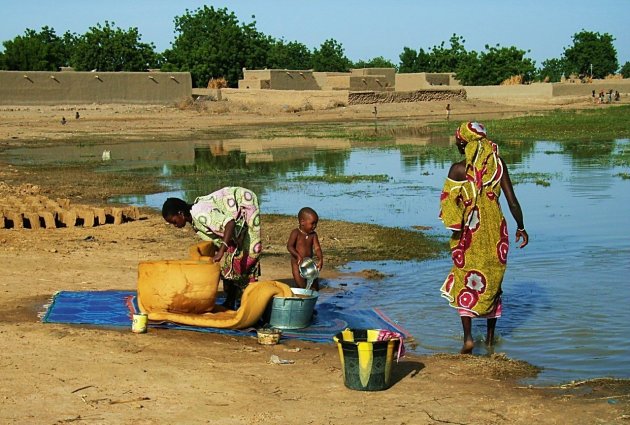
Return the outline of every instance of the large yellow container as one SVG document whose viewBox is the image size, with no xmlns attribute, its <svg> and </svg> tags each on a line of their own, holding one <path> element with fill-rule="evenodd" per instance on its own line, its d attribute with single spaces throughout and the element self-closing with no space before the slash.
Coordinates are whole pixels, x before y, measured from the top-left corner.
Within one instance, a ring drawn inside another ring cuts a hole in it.
<svg viewBox="0 0 630 425">
<path fill-rule="evenodd" d="M 162 260 L 154 261 L 140 262 L 138 266 L 138 280 L 137 284 L 138 304 L 141 311 L 146 313 L 157 312 L 192 313 L 197 314 L 209 312 L 214 308 L 216 299 L 220 276 L 220 265 L 211 261 L 179 260 Z"/>
</svg>

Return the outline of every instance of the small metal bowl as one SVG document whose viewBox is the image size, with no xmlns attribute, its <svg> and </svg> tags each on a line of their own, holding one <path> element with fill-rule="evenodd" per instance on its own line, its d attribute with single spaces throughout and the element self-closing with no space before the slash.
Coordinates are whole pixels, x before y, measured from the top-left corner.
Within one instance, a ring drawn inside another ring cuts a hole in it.
<svg viewBox="0 0 630 425">
<path fill-rule="evenodd" d="M 315 259 L 310 257 L 308 257 L 303 260 L 299 266 L 299 271 L 301 276 L 308 281 L 309 280 L 314 280 L 318 278 L 319 272 Z"/>
</svg>

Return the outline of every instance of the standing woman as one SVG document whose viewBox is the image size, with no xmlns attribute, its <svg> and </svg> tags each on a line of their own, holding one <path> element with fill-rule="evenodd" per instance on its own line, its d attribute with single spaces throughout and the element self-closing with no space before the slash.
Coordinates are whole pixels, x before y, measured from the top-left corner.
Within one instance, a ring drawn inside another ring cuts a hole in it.
<svg viewBox="0 0 630 425">
<path fill-rule="evenodd" d="M 237 299 L 240 299 L 243 290 L 251 282 L 256 281 L 260 274 L 259 258 L 262 251 L 260 228 L 260 212 L 257 197 L 252 191 L 241 187 L 225 187 L 208 195 L 197 198 L 192 205 L 178 198 L 169 198 L 163 203 L 162 214 L 164 219 L 179 228 L 190 222 L 200 239 L 211 241 L 218 249 L 213 259 L 221 265 L 221 274 L 226 295 L 225 307 L 235 309 Z"/>
<path fill-rule="evenodd" d="M 521 249 L 528 244 L 528 235 L 524 228 L 522 211 L 513 189 L 507 167 L 498 152 L 498 146 L 487 138 L 485 127 L 478 122 L 468 122 L 460 125 L 455 134 L 457 147 L 460 153 L 465 155 L 465 159 L 452 165 L 441 194 L 441 206 L 440 217 L 447 229 L 453 231 L 450 241 L 453 266 L 441 288 L 441 293 L 459 313 L 463 327 L 464 339 L 461 354 L 471 354 L 474 346 L 471 330 L 472 318 L 487 318 L 486 345 L 493 346 L 496 321 L 502 315 L 501 286 L 507 262 L 509 239 L 506 221 L 499 203 L 499 195 L 503 191 L 517 227 L 515 235 Z"/>
</svg>

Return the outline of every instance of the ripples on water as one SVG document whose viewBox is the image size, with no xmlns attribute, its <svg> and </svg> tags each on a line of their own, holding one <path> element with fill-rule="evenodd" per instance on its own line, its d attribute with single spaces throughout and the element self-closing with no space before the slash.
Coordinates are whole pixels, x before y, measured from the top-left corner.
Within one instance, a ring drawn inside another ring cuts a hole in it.
<svg viewBox="0 0 630 425">
<path fill-rule="evenodd" d="M 630 294 L 630 239 L 625 225 L 617 211 L 625 205 L 630 205 L 630 182 L 615 175 L 619 170 L 588 158 L 583 159 L 567 154 L 549 154 L 545 152 L 558 150 L 558 143 L 538 142 L 522 161 L 510 165 L 511 175 L 517 176 L 521 171 L 558 174 L 547 188 L 531 183 L 516 185 L 515 190 L 524 210 L 526 226 L 531 239 L 529 246 L 521 251 L 512 243 L 504 285 L 504 313 L 498 324 L 498 341 L 495 350 L 544 368 L 536 383 L 555 383 L 578 379 L 601 377 L 630 377 L 630 309 L 627 304 Z M 346 163 L 345 174 L 389 174 L 394 180 L 388 184 L 324 185 L 301 185 L 288 181 L 279 189 L 264 194 L 266 210 L 281 213 L 294 214 L 294 193 L 303 192 L 301 204 L 315 206 L 321 213 L 323 227 L 326 217 L 408 227 L 415 225 L 433 226 L 432 233 L 448 236 L 437 219 L 438 197 L 448 165 L 429 163 L 416 167 L 403 167 L 398 149 L 384 150 L 353 150 Z M 413 334 L 419 343 L 418 353 L 457 352 L 461 346 L 462 331 L 458 315 L 439 295 L 439 288 L 451 266 L 450 258 L 421 262 L 350 263 L 347 267 L 350 272 L 374 267 L 388 276 L 384 280 L 368 282 L 357 280 L 366 290 L 356 292 L 365 305 L 379 306 Z M 473 331 L 477 344 L 476 353 L 484 354 L 485 320 L 475 320 Z M 514 234 L 515 224 L 509 216 L 510 234 Z"/>
<path fill-rule="evenodd" d="M 630 377 L 630 309 L 627 304 L 630 297 L 630 244 L 624 211 L 630 203 L 630 182 L 615 175 L 626 170 L 612 167 L 606 159 L 610 152 L 581 152 L 578 145 L 538 142 L 525 151 L 510 155 L 509 169 L 513 180 L 521 173 L 543 173 L 554 176 L 547 187 L 525 182 L 514 187 L 524 211 L 526 227 L 530 236 L 530 245 L 521 251 L 512 243 L 504 285 L 504 313 L 497 326 L 498 341 L 495 350 L 544 368 L 536 383 L 557 383 L 577 379 L 601 377 Z M 414 148 L 395 147 L 384 149 L 308 150 L 302 146 L 300 157 L 295 150 L 284 152 L 285 162 L 275 159 L 267 168 L 230 155 L 231 160 L 251 172 L 241 178 L 233 177 L 229 183 L 247 186 L 257 191 L 265 213 L 295 214 L 301 206 L 310 205 L 320 213 L 320 227 L 325 227 L 327 218 L 402 227 L 430 226 L 429 232 L 446 239 L 448 235 L 437 218 L 439 193 L 450 164 L 414 156 Z M 363 281 L 353 276 L 348 284 L 360 304 L 380 307 L 411 332 L 419 343 L 418 353 L 458 352 L 461 346 L 462 331 L 458 315 L 439 295 L 439 288 L 452 264 L 446 256 L 436 260 L 416 262 L 349 263 L 346 270 L 377 269 L 388 276 L 381 281 Z M 191 199 L 224 182 L 199 181 L 198 163 L 191 170 L 195 180 L 182 177 L 172 193 L 122 200 L 159 208 L 167 195 Z M 392 180 L 385 183 L 360 182 L 349 184 L 304 183 L 291 179 L 299 175 L 320 175 L 332 173 L 350 175 L 387 174 Z M 476 353 L 484 354 L 485 322 L 475 319 L 473 331 L 477 344 Z M 504 203 L 512 236 L 516 226 Z M 614 142 L 617 147 L 628 144 L 628 140 Z M 224 160 L 205 155 L 217 164 Z M 173 168 L 164 166 L 164 174 L 170 174 Z M 176 170 L 185 175 L 186 167 Z"/>
</svg>

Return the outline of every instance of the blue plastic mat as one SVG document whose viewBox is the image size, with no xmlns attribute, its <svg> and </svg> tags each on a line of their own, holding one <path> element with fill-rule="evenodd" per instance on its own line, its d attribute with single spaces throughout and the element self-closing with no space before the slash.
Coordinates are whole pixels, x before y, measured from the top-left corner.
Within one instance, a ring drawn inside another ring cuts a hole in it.
<svg viewBox="0 0 630 425">
<path fill-rule="evenodd" d="M 126 327 L 131 328 L 131 316 L 138 311 L 135 291 L 60 291 L 55 294 L 42 315 L 42 323 L 53 323 L 82 324 L 88 325 L 114 327 Z M 320 295 L 320 299 L 316 307 L 316 314 L 311 326 L 303 329 L 291 330 L 283 330 L 283 338 L 293 338 L 317 342 L 331 342 L 334 335 L 347 328 L 356 329 L 385 329 L 401 333 L 405 337 L 409 336 L 408 332 L 390 319 L 377 309 L 371 308 L 360 309 L 355 307 L 345 308 L 336 303 L 324 301 Z M 173 329 L 236 335 L 251 335 L 256 332 L 254 328 L 242 330 L 232 330 L 183 325 L 170 322 L 150 322 L 148 328 L 156 328 Z"/>
</svg>

